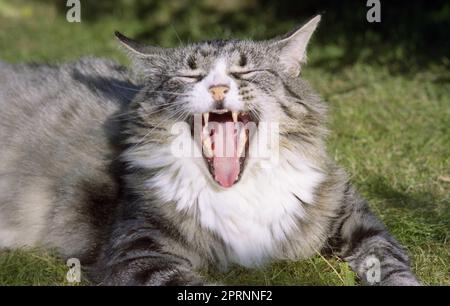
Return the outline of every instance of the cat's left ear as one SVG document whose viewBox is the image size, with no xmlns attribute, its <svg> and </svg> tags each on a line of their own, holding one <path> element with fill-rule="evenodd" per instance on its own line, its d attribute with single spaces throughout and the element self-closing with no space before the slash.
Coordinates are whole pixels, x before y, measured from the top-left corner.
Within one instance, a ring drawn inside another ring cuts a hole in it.
<svg viewBox="0 0 450 306">
<path fill-rule="evenodd" d="M 321 15 L 317 15 L 300 28 L 291 33 L 286 37 L 278 40 L 274 42 L 275 46 L 279 51 L 279 59 L 280 63 L 289 76 L 295 77 L 299 75 L 301 67 L 301 64 L 306 62 L 306 48 L 311 37 L 318 25 L 321 19 Z"/>
<path fill-rule="evenodd" d="M 133 56 L 141 58 L 146 58 L 151 57 L 157 55 L 160 51 L 160 49 L 162 48 L 145 45 L 132 39 L 127 37 L 121 33 L 117 31 L 115 31 L 115 35 L 123 47 L 125 47 L 132 55 Z"/>
<path fill-rule="evenodd" d="M 156 72 L 164 69 L 167 65 L 164 59 L 168 52 L 165 48 L 146 45 L 127 37 L 119 32 L 116 31 L 115 34 L 116 37 L 127 52 L 129 56 L 132 61 L 134 71 L 135 71 L 145 77 L 148 77 L 152 75 Z"/>
</svg>

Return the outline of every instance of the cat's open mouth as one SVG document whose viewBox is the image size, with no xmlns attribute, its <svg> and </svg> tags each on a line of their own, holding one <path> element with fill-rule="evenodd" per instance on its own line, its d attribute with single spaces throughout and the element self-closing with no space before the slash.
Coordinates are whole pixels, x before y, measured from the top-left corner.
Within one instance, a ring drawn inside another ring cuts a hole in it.
<svg viewBox="0 0 450 306">
<path fill-rule="evenodd" d="M 227 188 L 232 186 L 239 181 L 244 169 L 248 155 L 250 134 L 248 123 L 254 122 L 249 114 L 244 112 L 232 112 L 225 109 L 202 114 L 202 126 L 200 138 L 203 156 L 210 172 L 214 180 L 221 186 Z"/>
</svg>

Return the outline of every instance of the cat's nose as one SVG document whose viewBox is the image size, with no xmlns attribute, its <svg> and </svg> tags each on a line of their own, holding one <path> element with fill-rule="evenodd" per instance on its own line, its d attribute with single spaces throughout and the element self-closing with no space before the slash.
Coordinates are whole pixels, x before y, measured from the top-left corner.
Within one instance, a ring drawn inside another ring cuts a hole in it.
<svg viewBox="0 0 450 306">
<path fill-rule="evenodd" d="M 215 86 L 211 86 L 209 89 L 209 93 L 210 92 L 215 102 L 222 102 L 225 98 L 225 97 L 229 90 L 229 87 L 225 85 L 219 85 Z"/>
</svg>

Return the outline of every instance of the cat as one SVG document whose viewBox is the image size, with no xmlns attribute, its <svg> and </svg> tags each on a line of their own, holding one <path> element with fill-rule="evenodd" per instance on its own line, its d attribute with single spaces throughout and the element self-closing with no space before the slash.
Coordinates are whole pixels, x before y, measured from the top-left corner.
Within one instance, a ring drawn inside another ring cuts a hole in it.
<svg viewBox="0 0 450 306">
<path fill-rule="evenodd" d="M 346 260 L 364 284 L 393 285 L 420 285 L 409 266 L 409 260 L 405 251 L 370 211 L 367 202 L 360 197 L 343 170 L 326 153 L 326 106 L 299 75 L 306 60 L 306 47 L 321 18 L 317 16 L 284 36 L 265 41 L 237 40 L 213 40 L 171 48 L 147 46 L 116 32 L 116 36 L 133 61 L 133 69 L 128 70 L 111 61 L 93 58 L 83 58 L 75 62 L 58 66 L 1 64 L 0 87 L 0 248 L 39 247 L 56 249 L 63 258 L 78 257 L 91 282 L 106 285 L 197 285 L 208 284 L 196 271 L 209 265 L 225 271 L 232 264 L 255 268 L 274 260 L 300 260 L 320 253 L 336 255 Z M 269 154 L 261 154 L 259 150 L 265 131 L 275 131 L 264 148 Z M 223 155 L 224 146 L 230 151 Z"/>
</svg>

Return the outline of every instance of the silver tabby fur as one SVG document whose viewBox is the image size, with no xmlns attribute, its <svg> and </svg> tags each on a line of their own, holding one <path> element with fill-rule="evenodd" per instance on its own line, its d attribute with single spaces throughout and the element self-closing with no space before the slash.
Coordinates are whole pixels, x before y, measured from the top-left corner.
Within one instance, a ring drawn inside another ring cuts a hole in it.
<svg viewBox="0 0 450 306">
<path fill-rule="evenodd" d="M 128 70 L 110 61 L 92 58 L 58 66 L 0 64 L 0 248 L 41 247 L 56 249 L 63 258 L 78 257 L 93 283 L 119 285 L 192 285 L 205 283 L 195 271 L 210 264 L 224 270 L 231 264 L 258 266 L 270 260 L 298 260 L 319 253 L 335 254 L 348 261 L 364 283 L 368 285 L 366 259 L 374 255 L 381 263 L 381 285 L 419 285 L 410 269 L 407 254 L 390 235 L 350 184 L 344 171 L 329 158 L 325 149 L 326 127 L 326 106 L 299 75 L 307 42 L 318 22 L 317 18 L 300 39 L 300 49 L 296 49 L 298 63 L 283 52 L 294 32 L 282 38 L 262 42 L 231 40 L 208 41 L 170 49 L 144 46 L 119 35 L 120 40 L 130 51 L 138 78 Z M 219 58 L 227 63 L 265 71 L 252 75 L 251 79 L 235 79 L 242 107 L 262 120 L 278 121 L 280 129 L 280 164 L 270 175 L 252 164 L 248 165 L 241 180 L 226 193 L 212 182 L 201 159 L 180 161 L 166 154 L 173 137 L 170 129 L 175 122 L 186 120 L 195 112 L 196 102 L 183 100 L 195 85 L 175 77 L 180 70 L 199 69 L 209 72 Z M 248 216 L 238 205 L 248 206 Z M 245 241 L 246 232 L 252 240 Z"/>
</svg>

